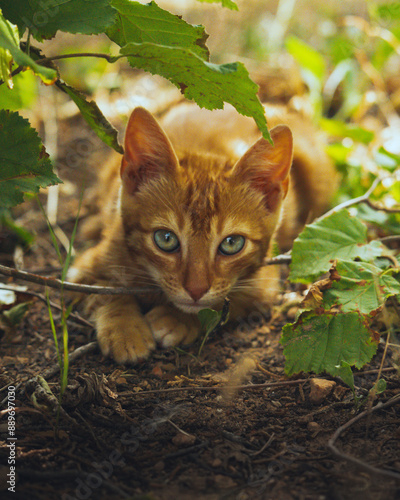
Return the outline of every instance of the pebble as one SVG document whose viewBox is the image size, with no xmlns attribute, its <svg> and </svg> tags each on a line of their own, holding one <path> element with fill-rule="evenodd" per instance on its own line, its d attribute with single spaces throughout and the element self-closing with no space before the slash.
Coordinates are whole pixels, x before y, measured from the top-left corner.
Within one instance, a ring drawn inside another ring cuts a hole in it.
<svg viewBox="0 0 400 500">
<path fill-rule="evenodd" d="M 336 382 L 328 380 L 322 379 L 314 378 L 310 380 L 310 385 L 311 389 L 310 393 L 309 398 L 312 403 L 317 404 L 321 403 L 331 392 L 336 385 Z"/>
</svg>

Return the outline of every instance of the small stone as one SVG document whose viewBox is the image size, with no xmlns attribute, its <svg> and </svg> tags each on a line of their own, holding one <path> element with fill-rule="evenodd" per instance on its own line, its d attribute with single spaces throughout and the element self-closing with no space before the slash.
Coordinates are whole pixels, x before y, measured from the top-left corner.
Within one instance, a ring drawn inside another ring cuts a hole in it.
<svg viewBox="0 0 400 500">
<path fill-rule="evenodd" d="M 310 393 L 309 398 L 312 403 L 317 404 L 321 403 L 331 392 L 336 385 L 336 382 L 328 380 L 322 379 L 314 378 L 310 380 L 310 385 L 311 389 Z"/>
<path fill-rule="evenodd" d="M 271 333 L 270 327 L 266 325 L 263 325 L 259 327 L 257 333 L 266 335 Z"/>
<path fill-rule="evenodd" d="M 237 484 L 233 479 L 224 475 L 218 475 L 218 474 L 214 476 L 214 480 L 215 484 L 217 487 L 225 489 L 233 488 L 238 485 Z"/>
<path fill-rule="evenodd" d="M 298 313 L 298 307 L 291 307 L 287 312 L 287 317 L 290 321 L 294 321 L 296 317 L 297 311 Z"/>
<path fill-rule="evenodd" d="M 321 430 L 321 426 L 317 423 L 318 422 L 312 421 L 307 424 L 307 428 L 310 432 L 315 433 L 317 433 Z"/>
<path fill-rule="evenodd" d="M 126 385 L 127 383 L 127 381 L 125 377 L 119 376 L 115 381 L 117 385 Z"/>
<path fill-rule="evenodd" d="M 165 465 L 164 461 L 158 461 L 154 466 L 154 470 L 158 472 L 160 472 L 164 470 Z"/>
<path fill-rule="evenodd" d="M 172 439 L 173 444 L 177 446 L 190 446 L 194 444 L 196 440 L 196 437 L 192 435 L 189 435 L 178 432 Z"/>
<path fill-rule="evenodd" d="M 161 377 L 163 375 L 163 371 L 160 365 L 157 364 L 152 370 L 152 375 L 159 377 Z"/>
</svg>

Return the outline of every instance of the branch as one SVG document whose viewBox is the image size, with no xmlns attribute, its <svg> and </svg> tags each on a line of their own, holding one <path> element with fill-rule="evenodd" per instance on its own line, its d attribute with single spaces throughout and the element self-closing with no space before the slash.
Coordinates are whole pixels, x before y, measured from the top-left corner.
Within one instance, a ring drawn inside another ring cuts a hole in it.
<svg viewBox="0 0 400 500">
<path fill-rule="evenodd" d="M 288 252 L 277 256 L 270 259 L 268 259 L 263 262 L 263 266 L 274 265 L 286 264 L 290 264 L 291 262 L 291 251 Z"/>
<path fill-rule="evenodd" d="M 117 295 L 130 295 L 144 293 L 154 291 L 154 288 L 134 287 L 135 288 L 119 287 L 96 286 L 92 285 L 78 284 L 67 282 L 54 278 L 48 278 L 38 275 L 0 265 L 0 274 L 8 276 L 44 286 L 47 286 L 51 288 L 67 290 L 88 294 Z"/>
<path fill-rule="evenodd" d="M 15 290 L 5 285 L 4 287 L 0 286 L 0 290 L 12 291 L 15 293 L 19 293 L 37 298 L 43 302 L 47 305 L 47 300 L 45 296 L 39 293 L 29 290 L 25 290 L 21 291 L 19 290 Z M 68 316 L 68 320 L 71 319 L 85 326 L 89 327 L 93 329 L 95 328 L 93 324 L 79 315 L 78 313 L 74 312 L 70 312 Z M 49 301 L 51 307 L 56 309 L 59 311 L 63 311 L 62 307 L 58 304 L 51 301 Z"/>
<path fill-rule="evenodd" d="M 109 62 L 113 62 L 115 58 L 120 56 L 112 56 L 107 54 L 101 53 L 91 53 L 85 52 L 83 53 L 75 53 L 60 55 L 49 57 L 45 57 L 36 61 L 37 64 L 40 64 L 45 63 L 51 61 L 65 59 L 69 58 L 86 57 L 93 57 L 106 59 Z"/>
<path fill-rule="evenodd" d="M 97 341 L 94 341 L 79 347 L 69 354 L 69 363 L 70 365 L 80 358 L 85 355 L 96 351 L 99 349 Z M 41 375 L 46 381 L 55 375 L 60 373 L 60 366 L 57 362 L 50 367 L 44 371 Z M 32 380 L 31 378 L 27 383 Z"/>
<path fill-rule="evenodd" d="M 367 199 L 363 201 L 368 205 L 368 206 L 377 211 L 383 211 L 387 213 L 400 213 L 400 208 L 390 208 L 381 206 L 374 203 L 371 200 Z"/>
<path fill-rule="evenodd" d="M 388 236 L 380 238 L 380 241 L 385 244 L 387 243 L 396 242 L 400 241 L 400 235 L 390 235 L 392 236 Z"/>
<path fill-rule="evenodd" d="M 365 203 L 375 210 L 381 210 L 390 213 L 400 213 L 400 209 L 394 209 L 382 207 L 377 205 L 372 202 L 369 198 L 373 192 L 386 176 L 384 177 L 377 177 L 374 181 L 370 187 L 364 194 L 360 196 L 346 201 L 336 206 L 318 218 L 313 221 L 315 222 L 320 221 L 333 214 L 345 208 L 356 205 L 356 204 Z M 289 251 L 285 254 L 281 254 L 271 259 L 268 259 L 263 262 L 263 266 L 271 265 L 290 264 L 291 262 L 291 256 Z M 384 241 L 383 237 L 381 240 Z"/>
<path fill-rule="evenodd" d="M 118 393 L 118 396 L 133 396 L 153 394 L 158 394 L 178 392 L 189 391 L 215 391 L 223 389 L 227 387 L 226 385 L 217 385 L 215 386 L 194 386 L 178 387 L 163 389 L 158 389 L 142 391 L 133 393 L 129 391 Z M 277 382 L 269 382 L 257 384 L 250 384 L 234 386 L 228 386 L 229 389 L 236 390 L 255 390 L 273 388 L 298 385 L 309 381 L 309 379 L 298 379 L 296 380 L 289 380 Z"/>
<path fill-rule="evenodd" d="M 338 205 L 318 218 L 317 221 L 322 220 L 330 215 L 339 211 L 344 208 L 350 207 L 360 203 L 368 203 L 369 198 L 370 196 L 376 188 L 382 181 L 385 177 L 377 177 L 374 181 L 370 188 L 362 195 L 358 197 L 348 200 Z"/>
<path fill-rule="evenodd" d="M 385 476 L 399 480 L 400 478 L 400 474 L 387 470 L 379 469 L 366 463 L 365 462 L 350 455 L 340 452 L 338 448 L 335 446 L 335 442 L 346 429 L 361 419 L 371 414 L 372 412 L 386 408 L 400 402 L 400 396 L 399 394 L 384 403 L 379 403 L 371 409 L 367 409 L 343 425 L 338 428 L 328 442 L 328 447 L 336 457 L 351 463 L 361 468 L 370 473 Z"/>
</svg>

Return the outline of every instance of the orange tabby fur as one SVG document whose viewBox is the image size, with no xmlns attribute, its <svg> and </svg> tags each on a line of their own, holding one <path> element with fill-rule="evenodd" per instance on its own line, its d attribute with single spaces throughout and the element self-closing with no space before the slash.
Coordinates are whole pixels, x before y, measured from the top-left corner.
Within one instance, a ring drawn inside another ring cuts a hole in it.
<svg viewBox="0 0 400 500">
<path fill-rule="evenodd" d="M 271 240 L 275 235 L 281 248 L 287 249 L 304 224 L 326 208 L 336 177 L 310 123 L 296 113 L 291 113 L 281 108 L 266 108 L 270 127 L 277 123 L 286 123 L 290 127 L 279 125 L 271 130 L 274 146 L 262 139 L 252 120 L 237 114 L 233 108 L 211 112 L 186 104 L 173 109 L 163 120 L 166 135 L 149 112 L 141 108 L 134 110 L 128 123 L 125 140 L 125 153 L 120 164 L 121 181 L 115 167 L 110 164 L 103 176 L 104 190 L 99 199 L 104 208 L 102 212 L 103 235 L 99 244 L 86 252 L 78 259 L 70 275 L 74 281 L 92 284 L 138 286 L 148 287 L 151 291 L 145 295 L 108 297 L 94 295 L 85 300 L 87 308 L 95 319 L 99 344 L 104 354 L 113 356 L 118 363 L 133 362 L 148 357 L 158 341 L 164 347 L 193 342 L 198 333 L 197 312 L 204 308 L 220 309 L 226 296 L 231 300 L 230 318 L 234 319 L 271 303 L 279 286 L 276 266 L 262 267 L 262 263 L 269 251 Z M 179 241 L 179 248 L 172 252 L 163 251 L 155 242 L 155 233 L 159 230 L 170 231 L 165 238 L 169 241 L 172 231 Z M 243 248 L 234 255 L 223 255 L 220 245 L 231 234 L 246 238 Z M 289 175 L 293 154 L 291 128 L 294 136 L 294 157 L 289 189 Z"/>
</svg>

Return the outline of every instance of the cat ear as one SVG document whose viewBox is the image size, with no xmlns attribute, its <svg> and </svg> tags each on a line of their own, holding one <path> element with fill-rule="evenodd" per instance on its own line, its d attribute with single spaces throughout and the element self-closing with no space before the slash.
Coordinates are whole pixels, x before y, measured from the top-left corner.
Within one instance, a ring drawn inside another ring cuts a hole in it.
<svg viewBox="0 0 400 500">
<path fill-rule="evenodd" d="M 120 172 L 123 184 L 127 187 L 128 191 L 133 194 L 138 188 L 140 184 L 169 171 L 173 171 L 178 166 L 178 161 L 169 140 L 160 126 L 152 115 L 143 108 L 139 107 L 134 109 L 128 122 L 125 135 L 124 150 L 124 155 L 122 160 Z"/>
<path fill-rule="evenodd" d="M 237 163 L 234 170 L 234 175 L 238 176 L 241 181 L 249 182 L 255 188 L 263 193 L 266 206 L 270 211 L 274 211 L 287 194 L 289 183 L 289 174 L 292 162 L 293 154 L 293 143 L 292 134 L 289 128 L 284 125 L 280 125 L 273 128 L 270 132 L 271 137 L 273 141 L 273 145 L 263 138 L 259 139 L 245 154 Z"/>
</svg>

